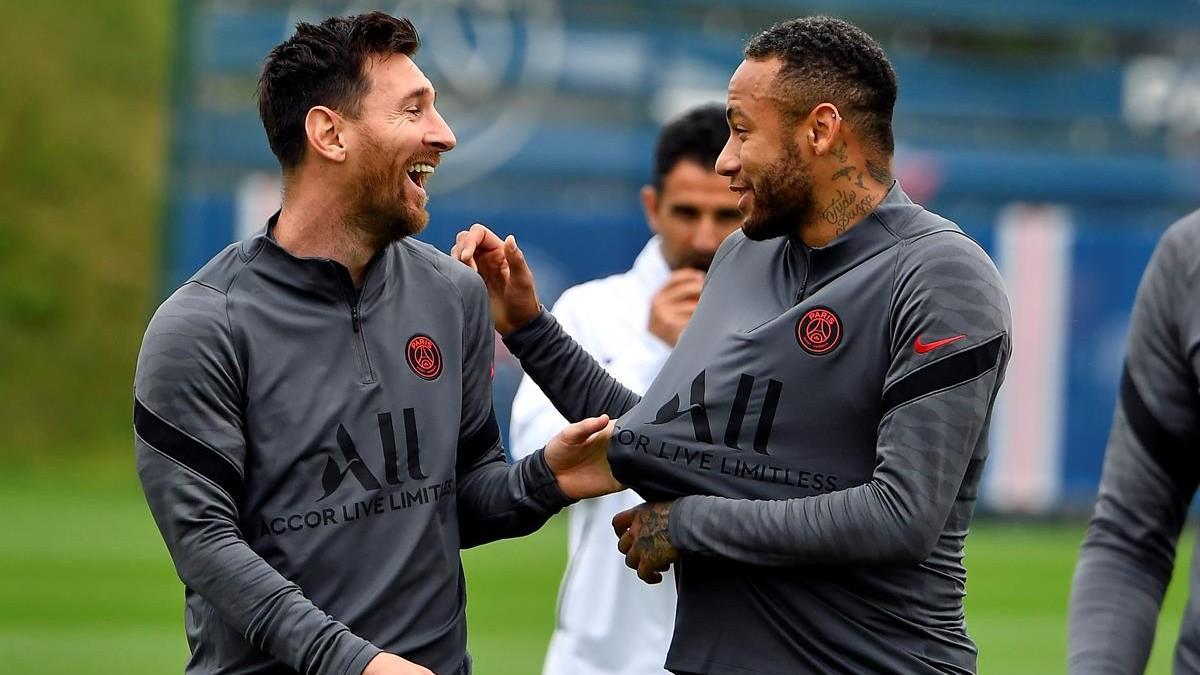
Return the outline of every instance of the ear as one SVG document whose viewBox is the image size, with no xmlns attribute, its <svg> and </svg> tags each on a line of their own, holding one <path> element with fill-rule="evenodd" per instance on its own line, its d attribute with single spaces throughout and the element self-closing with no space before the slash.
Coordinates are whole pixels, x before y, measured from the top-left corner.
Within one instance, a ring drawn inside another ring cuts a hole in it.
<svg viewBox="0 0 1200 675">
<path fill-rule="evenodd" d="M 658 190 L 651 185 L 644 185 L 641 190 L 641 199 L 645 217 L 653 232 L 659 233 L 658 213 L 659 201 L 659 195 Z"/>
<path fill-rule="evenodd" d="M 812 110 L 804 127 L 808 135 L 806 140 L 815 156 L 822 156 L 833 150 L 839 138 L 840 130 L 843 119 L 836 107 L 830 103 L 820 103 Z"/>
<path fill-rule="evenodd" d="M 305 120 L 305 133 L 309 147 L 320 156 L 330 161 L 337 162 L 344 162 L 348 153 L 343 138 L 345 121 L 338 113 L 324 106 L 315 106 L 308 111 Z"/>
</svg>

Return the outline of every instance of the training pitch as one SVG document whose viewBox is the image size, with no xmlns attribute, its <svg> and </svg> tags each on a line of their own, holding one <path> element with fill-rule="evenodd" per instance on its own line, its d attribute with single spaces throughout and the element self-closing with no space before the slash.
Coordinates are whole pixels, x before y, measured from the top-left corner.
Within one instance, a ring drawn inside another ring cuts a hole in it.
<svg viewBox="0 0 1200 675">
<path fill-rule="evenodd" d="M 0 554 L 0 668 L 4 673 L 157 675 L 182 672 L 186 649 L 182 628 L 182 592 L 129 467 L 127 475 L 109 470 L 98 475 L 45 470 L 0 476 L 0 513 L 4 513 Z M 1058 674 L 1065 670 L 1066 605 L 1072 569 L 1084 524 L 1035 524 L 980 521 L 975 528 L 967 548 L 969 630 L 981 648 L 980 673 Z M 469 594 L 470 643 L 478 675 L 535 675 L 552 627 L 557 587 L 565 556 L 565 519 L 559 517 L 533 537 L 485 546 L 466 553 Z M 1186 588 L 1185 575 L 1178 573 L 1171 587 L 1149 673 L 1167 673 Z M 1190 562 L 1191 535 L 1184 540 L 1178 565 Z"/>
</svg>

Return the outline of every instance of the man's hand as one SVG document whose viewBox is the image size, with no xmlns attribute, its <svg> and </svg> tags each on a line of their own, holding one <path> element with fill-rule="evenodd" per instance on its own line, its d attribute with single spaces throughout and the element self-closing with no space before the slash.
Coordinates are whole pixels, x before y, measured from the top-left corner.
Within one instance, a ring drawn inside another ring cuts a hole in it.
<svg viewBox="0 0 1200 675">
<path fill-rule="evenodd" d="M 618 548 L 626 557 L 626 566 L 636 570 L 639 577 L 648 584 L 656 584 L 662 582 L 662 573 L 668 570 L 671 564 L 679 559 L 679 554 L 669 541 L 668 526 L 672 502 L 645 503 L 617 514 L 612 521 L 615 532 L 619 538 Z"/>
<path fill-rule="evenodd" d="M 606 414 L 568 425 L 546 445 L 544 455 L 547 463 L 564 494 L 573 499 L 581 499 L 609 494 L 625 489 L 612 475 L 607 456 L 613 425 Z"/>
<path fill-rule="evenodd" d="M 540 310 L 533 277 L 524 257 L 512 235 L 503 240 L 483 225 L 475 224 L 467 231 L 459 232 L 450 255 L 477 271 L 483 279 L 488 290 L 495 328 L 503 337 L 537 317 Z"/>
<path fill-rule="evenodd" d="M 673 272 L 664 286 L 653 296 L 650 310 L 649 331 L 671 347 L 675 346 L 681 333 L 691 319 L 699 300 L 704 280 L 704 273 L 694 268 L 683 268 Z"/>
<path fill-rule="evenodd" d="M 385 652 L 381 652 L 373 658 L 362 672 L 362 675 L 435 675 L 431 670 L 406 660 L 396 655 Z"/>
</svg>

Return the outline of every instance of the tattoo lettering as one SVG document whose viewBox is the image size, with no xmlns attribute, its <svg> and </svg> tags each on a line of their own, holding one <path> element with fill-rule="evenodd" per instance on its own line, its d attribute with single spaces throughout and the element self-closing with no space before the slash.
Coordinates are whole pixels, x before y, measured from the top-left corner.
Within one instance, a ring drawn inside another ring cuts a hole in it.
<svg viewBox="0 0 1200 675">
<path fill-rule="evenodd" d="M 888 185 L 892 182 L 892 177 L 888 169 L 871 161 L 867 161 L 867 170 L 873 179 L 882 184 Z"/>
<path fill-rule="evenodd" d="M 853 224 L 870 211 L 874 205 L 874 200 L 869 194 L 859 199 L 857 193 L 850 190 L 838 190 L 837 195 L 829 205 L 822 211 L 821 216 L 825 221 L 835 226 L 837 235 L 843 234 Z"/>
<path fill-rule="evenodd" d="M 850 181 L 850 173 L 856 168 L 852 166 L 847 166 L 834 173 L 830 178 L 835 181 L 839 179 L 844 178 Z"/>
<path fill-rule="evenodd" d="M 846 141 L 842 141 L 841 145 L 831 151 L 834 156 L 842 163 L 846 163 L 848 160 L 848 146 Z"/>
</svg>

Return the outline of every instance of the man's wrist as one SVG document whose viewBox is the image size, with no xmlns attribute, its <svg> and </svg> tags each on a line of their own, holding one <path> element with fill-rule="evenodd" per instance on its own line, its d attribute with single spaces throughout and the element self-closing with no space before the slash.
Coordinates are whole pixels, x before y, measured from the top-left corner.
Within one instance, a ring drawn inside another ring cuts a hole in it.
<svg viewBox="0 0 1200 675">
<path fill-rule="evenodd" d="M 539 337 L 556 325 L 553 316 L 543 307 L 539 305 L 539 312 L 534 317 L 507 334 L 502 336 L 504 343 L 511 353 L 519 358 L 527 346 L 537 344 Z"/>
<path fill-rule="evenodd" d="M 546 510 L 555 512 L 578 501 L 568 496 L 562 489 L 557 476 L 549 464 L 543 447 L 521 461 L 527 463 L 525 475 L 527 480 L 526 486 L 531 498 Z"/>
</svg>

